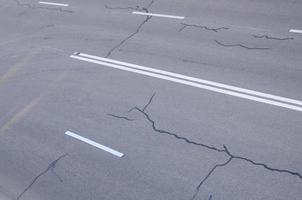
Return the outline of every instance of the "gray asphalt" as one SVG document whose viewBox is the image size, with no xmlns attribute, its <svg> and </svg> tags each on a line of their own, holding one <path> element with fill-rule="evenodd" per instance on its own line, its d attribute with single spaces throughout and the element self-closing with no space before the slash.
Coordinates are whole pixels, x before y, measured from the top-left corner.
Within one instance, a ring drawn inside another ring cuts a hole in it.
<svg viewBox="0 0 302 200">
<path fill-rule="evenodd" d="M 302 2 L 295 0 L 222 0 L 152 1 L 124 0 L 54 1 L 58 3 L 69 3 L 68 7 L 44 5 L 32 0 L 0 0 L 0 200 L 20 199 L 25 200 L 69 199 L 148 200 L 210 200 L 302 200 L 302 112 L 227 95 L 128 72 L 70 58 L 74 52 L 81 52 L 181 74 L 294 99 L 302 101 L 302 34 L 290 33 L 288 29 L 302 29 Z M 120 158 L 63 134 L 68 130 L 124 153 L 124 157 Z M 183 16 L 184 20 L 133 15 L 132 11 L 138 11 Z"/>
</svg>

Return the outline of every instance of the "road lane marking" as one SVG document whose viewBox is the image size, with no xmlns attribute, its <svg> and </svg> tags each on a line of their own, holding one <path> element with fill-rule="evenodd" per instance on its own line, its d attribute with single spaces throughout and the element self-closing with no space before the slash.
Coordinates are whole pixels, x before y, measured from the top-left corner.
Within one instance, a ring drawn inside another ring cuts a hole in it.
<svg viewBox="0 0 302 200">
<path fill-rule="evenodd" d="M 0 76 L 0 86 L 3 82 L 4 83 L 10 79 L 11 78 L 26 65 L 42 50 L 38 49 L 35 49 L 34 51 L 28 52 L 28 54 L 14 65 L 10 67 L 9 68 L 7 72 L 4 75 Z"/>
<path fill-rule="evenodd" d="M 79 140 L 83 142 L 91 145 L 95 147 L 103 150 L 116 156 L 121 158 L 122 156 L 123 158 L 124 154 L 113 149 L 103 145 L 95 142 L 87 138 L 81 136 L 75 133 L 68 131 L 66 131 L 65 134 L 69 136 Z"/>
<path fill-rule="evenodd" d="M 131 13 L 134 14 L 140 15 L 151 16 L 159 17 L 168 18 L 179 19 L 183 19 L 186 17 L 180 16 L 169 15 L 159 14 L 151 13 L 141 12 L 135 11 Z"/>
<path fill-rule="evenodd" d="M 40 4 L 53 5 L 59 6 L 63 6 L 66 7 L 70 5 L 68 4 L 64 4 L 51 2 L 39 1 Z"/>
<path fill-rule="evenodd" d="M 66 74 L 67 73 L 62 73 L 56 77 L 50 84 L 48 84 L 45 90 L 47 92 L 44 92 L 44 91 L 34 98 L 18 112 L 7 121 L 4 125 L 0 127 L 0 136 L 5 133 L 12 127 L 21 120 L 35 108 L 45 96 L 49 93 L 50 89 L 54 87 L 57 83 L 58 82 L 65 78 Z"/>
<path fill-rule="evenodd" d="M 14 125 L 22 119 L 27 114 L 31 111 L 32 111 L 34 107 L 38 104 L 41 98 L 41 96 L 39 96 L 33 99 L 18 112 L 1 127 L 0 128 L 0 135 L 4 134 L 5 133 Z"/>
<path fill-rule="evenodd" d="M 93 63 L 105 66 L 122 70 L 136 73 L 148 76 L 166 80 L 173 82 L 179 83 L 190 86 L 208 90 L 211 91 L 229 95 L 241 98 L 255 101 L 268 104 L 273 105 L 298 111 L 302 111 L 302 107 L 281 102 L 249 95 L 230 90 L 228 90 L 217 87 L 201 84 L 200 83 L 207 81 L 205 80 L 174 73 L 141 66 L 128 63 L 125 63 L 129 66 L 121 65 L 125 62 L 116 61 L 109 59 L 95 56 L 91 56 L 87 54 L 75 53 L 69 57 L 76 59 Z M 300 104 L 302 103 L 301 101 L 296 100 L 283 97 L 285 100 L 291 100 Z M 279 96 L 270 95 L 276 98 Z M 216 83 L 211 81 L 210 81 L 210 83 Z M 184 77 L 181 80 L 180 77 Z M 195 82 L 191 81 L 195 79 Z M 86 57 L 80 56 L 85 55 Z M 101 58 L 97 60 L 96 58 Z M 259 93 L 264 94 L 266 93 Z M 108 61 L 111 60 L 111 62 Z M 227 86 L 229 85 L 224 85 Z M 250 91 L 252 90 L 247 90 Z"/>
<path fill-rule="evenodd" d="M 302 35 L 302 30 L 294 29 L 290 29 L 289 32 L 294 33 L 301 33 Z"/>
<path fill-rule="evenodd" d="M 165 75 L 190 81 L 204 84 L 212 86 L 226 89 L 238 92 L 252 95 L 284 102 L 293 104 L 300 105 L 302 106 L 302 101 L 292 99 L 275 95 L 260 92 L 252 90 L 242 88 L 230 85 L 228 85 L 212 81 L 201 79 L 183 75 L 181 74 L 170 72 L 162 70 L 150 68 L 128 63 L 110 59 L 91 55 L 83 53 L 77 53 L 77 52 L 73 55 L 77 55 L 83 57 L 89 58 L 106 62 L 125 66 L 133 68 Z"/>
</svg>

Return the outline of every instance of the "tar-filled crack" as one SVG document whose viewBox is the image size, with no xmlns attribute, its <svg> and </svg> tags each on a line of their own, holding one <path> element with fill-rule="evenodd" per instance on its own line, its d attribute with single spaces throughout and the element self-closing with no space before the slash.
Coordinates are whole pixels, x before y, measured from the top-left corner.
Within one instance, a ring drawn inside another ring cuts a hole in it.
<svg viewBox="0 0 302 200">
<path fill-rule="evenodd" d="M 269 50 L 272 48 L 260 47 L 250 47 L 240 44 L 225 44 L 216 40 L 215 41 L 216 43 L 221 46 L 226 47 L 239 47 L 249 50 Z"/>
<path fill-rule="evenodd" d="M 110 57 L 113 52 L 120 47 L 126 42 L 136 35 L 138 33 L 145 23 L 146 23 L 153 17 L 151 16 L 147 16 L 145 20 L 141 22 L 135 31 L 120 42 L 108 51 L 108 52 L 105 57 L 107 58 Z M 144 11 L 147 13 L 149 12 L 148 10 L 152 5 L 154 2 L 154 0 L 152 0 L 148 5 L 147 7 L 138 7 L 140 6 L 132 7 L 110 7 L 105 5 L 105 8 L 112 9 L 128 9 Z"/>
<path fill-rule="evenodd" d="M 154 4 L 154 0 L 151 0 L 147 6 L 145 7 L 148 9 Z"/>
<path fill-rule="evenodd" d="M 107 115 L 115 118 L 122 119 L 129 121 L 133 121 L 136 119 L 132 119 L 124 116 L 122 116 L 111 114 L 107 114 Z"/>
<path fill-rule="evenodd" d="M 213 174 L 216 169 L 220 167 L 224 167 L 230 163 L 233 158 L 231 156 L 228 160 L 220 164 L 216 164 L 209 172 L 202 180 L 198 185 L 196 188 L 196 190 L 191 199 L 192 200 L 194 200 L 198 194 L 200 190 L 201 187 L 211 175 L 212 174 Z"/>
<path fill-rule="evenodd" d="M 271 167 L 264 163 L 257 162 L 249 158 L 236 155 L 230 152 L 226 145 L 223 145 L 223 148 L 219 148 L 214 146 L 198 142 L 196 142 L 188 138 L 179 135 L 170 131 L 168 131 L 160 129 L 156 126 L 156 122 L 152 119 L 150 115 L 147 111 L 148 107 L 150 106 L 153 101 L 155 94 L 153 94 L 148 101 L 146 105 L 142 109 L 136 106 L 129 110 L 128 112 L 131 112 L 136 111 L 142 114 L 145 118 L 151 125 L 152 128 L 155 133 L 165 134 L 169 136 L 171 136 L 179 140 L 181 140 L 188 144 L 197 146 L 220 153 L 224 153 L 226 155 L 227 159 L 227 160 L 221 163 L 216 164 L 207 174 L 205 177 L 203 177 L 199 183 L 196 188 L 196 191 L 192 197 L 191 200 L 195 199 L 199 192 L 201 187 L 210 177 L 218 168 L 222 168 L 226 166 L 234 160 L 239 160 L 244 161 L 253 165 L 256 166 L 262 167 L 264 169 L 272 172 L 283 173 L 294 176 L 302 180 L 302 176 L 300 173 L 296 172 L 286 169 L 280 169 Z M 212 198 L 211 195 L 210 198 Z"/>
<path fill-rule="evenodd" d="M 139 33 L 139 32 L 143 25 L 149 21 L 152 17 L 151 16 L 147 16 L 146 18 L 138 27 L 134 32 L 124 39 L 110 50 L 106 55 L 105 57 L 107 58 L 110 57 L 110 56 L 114 50 L 115 51 L 118 48 L 120 47 L 126 42 L 138 33 Z"/>
<path fill-rule="evenodd" d="M 63 155 L 62 155 L 58 158 L 49 164 L 47 168 L 34 178 L 28 186 L 20 193 L 16 199 L 17 200 L 21 199 L 21 198 L 34 184 L 38 179 L 44 175 L 49 171 L 50 171 L 57 177 L 60 182 L 64 182 L 63 181 L 58 174 L 54 171 L 57 163 L 66 156 L 69 154 L 65 154 Z"/>
<path fill-rule="evenodd" d="M 293 37 L 279 38 L 266 35 L 253 35 L 254 38 L 259 38 L 259 39 L 263 38 L 273 40 L 285 41 L 286 40 L 293 40 L 294 38 Z"/>
<path fill-rule="evenodd" d="M 190 27 L 202 29 L 209 31 L 217 32 L 221 30 L 226 30 L 230 29 L 226 27 L 210 28 L 208 26 L 204 26 L 191 24 L 181 23 L 182 27 L 177 31 L 180 32 L 187 28 L 188 27 Z"/>
<path fill-rule="evenodd" d="M 53 8 L 38 6 L 32 5 L 28 3 L 23 3 L 19 0 L 14 0 L 18 6 L 27 7 L 25 8 L 34 9 L 43 9 L 53 11 L 55 11 L 67 13 L 72 13 L 74 12 L 70 10 L 66 10 L 61 8 Z"/>
</svg>

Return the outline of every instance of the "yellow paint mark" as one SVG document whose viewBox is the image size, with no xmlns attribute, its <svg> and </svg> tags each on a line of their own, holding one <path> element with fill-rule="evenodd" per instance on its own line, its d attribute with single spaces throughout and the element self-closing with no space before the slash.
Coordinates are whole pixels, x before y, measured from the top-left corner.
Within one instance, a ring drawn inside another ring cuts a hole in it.
<svg viewBox="0 0 302 200">
<path fill-rule="evenodd" d="M 48 86 L 45 93 L 42 93 L 35 98 L 30 101 L 24 108 L 17 113 L 7 122 L 1 127 L 0 128 L 0 135 L 4 134 L 8 130 L 21 119 L 33 109 L 47 93 L 49 90 L 49 88 L 53 87 L 56 83 L 64 78 L 66 74 L 64 73 L 63 73 L 56 77 L 56 79 L 51 82 Z"/>
<path fill-rule="evenodd" d="M 0 135 L 4 133 L 13 125 L 17 122 L 24 116 L 29 112 L 31 111 L 34 106 L 38 103 L 42 96 L 37 96 L 39 97 L 35 98 L 20 111 L 14 115 L 11 119 L 0 128 Z"/>
<path fill-rule="evenodd" d="M 41 51 L 38 49 L 34 49 L 36 50 L 32 51 L 29 53 L 23 58 L 21 60 L 11 67 L 9 69 L 5 74 L 0 77 L 0 84 L 4 83 L 5 82 L 9 79 L 13 77 L 19 70 L 31 60 L 32 60 L 35 55 Z"/>
</svg>

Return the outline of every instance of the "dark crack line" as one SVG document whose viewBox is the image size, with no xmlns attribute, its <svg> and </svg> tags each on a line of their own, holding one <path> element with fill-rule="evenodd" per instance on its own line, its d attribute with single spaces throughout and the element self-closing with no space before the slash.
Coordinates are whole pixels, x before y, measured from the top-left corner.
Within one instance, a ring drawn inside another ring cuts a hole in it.
<svg viewBox="0 0 302 200">
<path fill-rule="evenodd" d="M 111 56 L 112 52 L 113 52 L 120 47 L 126 42 L 136 35 L 138 33 L 145 23 L 146 23 L 153 17 L 151 16 L 147 16 L 145 20 L 139 24 L 139 25 L 135 31 L 127 37 L 124 39 L 110 50 L 109 51 L 106 55 L 105 57 L 107 58 Z M 134 10 L 142 10 L 146 12 L 146 13 L 150 12 L 147 10 L 153 5 L 154 1 L 155 0 L 151 0 L 147 7 L 144 7 L 140 8 L 139 6 L 133 7 L 119 7 L 111 8 L 105 5 L 106 8 L 113 9 L 133 9 L 134 7 Z"/>
<path fill-rule="evenodd" d="M 220 167 L 224 167 L 229 164 L 232 160 L 234 158 L 230 157 L 226 162 L 219 164 L 215 165 L 210 171 L 202 180 L 196 188 L 196 191 L 191 199 L 192 200 L 194 200 L 198 194 L 200 190 L 201 187 L 211 175 L 212 174 L 213 174 L 216 169 Z"/>
<path fill-rule="evenodd" d="M 232 154 L 230 152 L 224 144 L 224 146 L 225 151 L 228 155 L 228 156 L 232 158 L 232 159 L 236 159 L 245 161 L 250 163 L 256 166 L 261 166 L 266 169 L 270 171 L 274 171 L 275 172 L 291 174 L 291 175 L 299 177 L 301 179 L 302 179 L 302 175 L 296 172 L 293 172 L 289 170 L 280 169 L 276 168 L 269 167 L 269 166 L 263 163 L 256 162 L 250 159 Z"/>
<path fill-rule="evenodd" d="M 263 47 L 265 48 L 257 47 L 250 47 L 240 44 L 224 44 L 216 40 L 215 41 L 216 43 L 221 46 L 226 47 L 241 47 L 248 50 L 268 50 L 272 48 L 267 48 Z"/>
<path fill-rule="evenodd" d="M 192 27 L 202 29 L 209 31 L 217 32 L 221 30 L 226 30 L 230 29 L 226 27 L 210 28 L 206 26 L 196 25 L 191 24 L 181 23 L 182 27 L 177 31 L 180 32 L 187 28 L 188 27 Z"/>
<path fill-rule="evenodd" d="M 144 107 L 142 111 L 145 111 L 152 102 L 154 97 L 156 93 L 154 93 L 151 97 L 148 102 Z"/>
<path fill-rule="evenodd" d="M 267 35 L 253 35 L 254 38 L 260 38 L 258 39 L 262 38 L 274 40 L 284 41 L 285 40 L 291 40 L 295 39 L 291 37 L 283 38 L 272 37 Z"/>
<path fill-rule="evenodd" d="M 220 149 L 215 147 L 200 143 L 195 142 L 187 138 L 180 136 L 175 133 L 167 131 L 160 129 L 157 128 L 156 125 L 155 121 L 151 119 L 151 118 L 147 112 L 145 111 L 152 102 L 155 95 L 156 94 L 153 94 L 146 105 L 145 105 L 143 109 L 141 109 L 137 107 L 135 107 L 129 110 L 128 112 L 131 112 L 135 110 L 143 114 L 145 117 L 151 124 L 152 129 L 156 132 L 166 134 L 174 137 L 177 139 L 183 140 L 184 141 L 189 144 L 198 145 L 196 146 L 201 146 L 210 150 L 213 150 L 219 152 L 225 152 L 225 149 Z"/>
<path fill-rule="evenodd" d="M 287 170 L 270 167 L 267 165 L 263 163 L 256 162 L 248 158 L 243 157 L 235 155 L 231 153 L 230 152 L 225 145 L 223 145 L 223 149 L 220 149 L 213 146 L 211 146 L 204 144 L 195 142 L 188 139 L 184 137 L 178 135 L 174 133 L 159 129 L 155 126 L 155 121 L 150 118 L 149 114 L 137 107 L 134 107 L 133 110 L 136 110 L 143 114 L 146 118 L 151 124 L 154 131 L 161 133 L 165 133 L 169 135 L 174 136 L 175 138 L 183 140 L 188 143 L 204 147 L 208 149 L 217 151 L 218 152 L 223 152 L 227 154 L 230 158 L 235 159 L 242 160 L 250 163 L 256 166 L 261 166 L 266 169 L 268 170 L 277 172 L 282 173 L 287 173 L 291 175 L 296 176 L 301 179 L 302 179 L 302 175 L 300 173 Z M 153 94 L 150 99 L 146 105 L 149 106 L 151 103 L 153 99 L 155 94 Z M 145 105 L 144 108 L 147 108 Z"/>
<path fill-rule="evenodd" d="M 136 119 L 132 119 L 125 116 L 120 116 L 112 114 L 107 114 L 107 115 L 115 118 L 122 119 L 129 121 L 133 121 Z"/>
<path fill-rule="evenodd" d="M 61 156 L 60 157 L 49 164 L 48 167 L 32 180 L 30 184 L 24 189 L 22 193 L 20 193 L 18 197 L 15 199 L 18 200 L 30 189 L 39 178 L 46 174 L 49 170 L 57 176 L 55 177 L 58 177 L 60 182 L 62 182 L 63 181 L 54 170 L 56 166 L 57 163 L 63 158 L 69 154 L 65 154 Z"/>
<path fill-rule="evenodd" d="M 256 162 L 248 158 L 236 155 L 231 153 L 225 145 L 223 145 L 223 149 L 220 149 L 216 147 L 201 143 L 195 142 L 185 137 L 177 135 L 176 133 L 171 132 L 157 128 L 155 122 L 146 111 L 146 109 L 150 106 L 153 101 L 155 94 L 155 92 L 150 98 L 146 105 L 142 109 L 137 107 L 134 107 L 127 112 L 131 112 L 135 110 L 144 115 L 144 116 L 151 125 L 152 128 L 154 132 L 155 132 L 172 136 L 177 139 L 181 140 L 189 144 L 197 145 L 198 146 L 221 153 L 225 153 L 228 158 L 229 159 L 225 162 L 220 164 L 215 165 L 210 171 L 201 181 L 196 188 L 196 191 L 193 196 L 191 200 L 195 199 L 199 192 L 201 187 L 215 171 L 217 168 L 221 168 L 226 166 L 234 159 L 235 159 L 247 162 L 255 166 L 260 166 L 267 170 L 274 172 L 283 173 L 284 173 L 295 176 L 302 180 L 302 176 L 300 173 L 285 169 L 280 169 L 271 167 L 264 163 Z"/>
<path fill-rule="evenodd" d="M 15 1 L 17 5 L 25 7 L 31 9 L 43 9 L 52 11 L 56 11 L 68 13 L 72 13 L 74 12 L 70 10 L 66 10 L 61 8 L 51 8 L 47 7 L 35 6 L 28 3 L 21 3 L 20 0 L 13 0 Z"/>
<path fill-rule="evenodd" d="M 147 5 L 146 9 L 148 9 L 154 4 L 154 0 L 150 0 L 152 1 Z"/>
<path fill-rule="evenodd" d="M 151 123 L 152 129 L 156 132 L 166 134 L 175 137 L 177 139 L 182 140 L 189 144 L 198 145 L 196 146 L 201 146 L 210 150 L 213 150 L 219 152 L 224 152 L 224 150 L 215 147 L 200 143 L 196 142 L 193 141 L 187 138 L 180 136 L 175 133 L 167 131 L 160 129 L 157 128 L 154 120 L 152 120 L 148 114 L 144 111 L 137 107 L 135 107 L 131 110 L 136 110 L 143 114 L 147 120 Z"/>
<path fill-rule="evenodd" d="M 105 57 L 108 58 L 112 53 L 114 51 L 121 46 L 126 42 L 129 40 L 138 33 L 139 33 L 139 32 L 143 25 L 149 21 L 152 17 L 151 16 L 147 16 L 145 20 L 141 23 L 135 31 L 135 32 L 130 35 L 124 39 L 118 44 L 111 49 L 107 54 Z"/>
<path fill-rule="evenodd" d="M 53 174 L 54 175 L 57 177 L 60 182 L 63 182 L 63 180 L 57 173 L 54 169 L 51 169 L 51 171 Z"/>
</svg>

